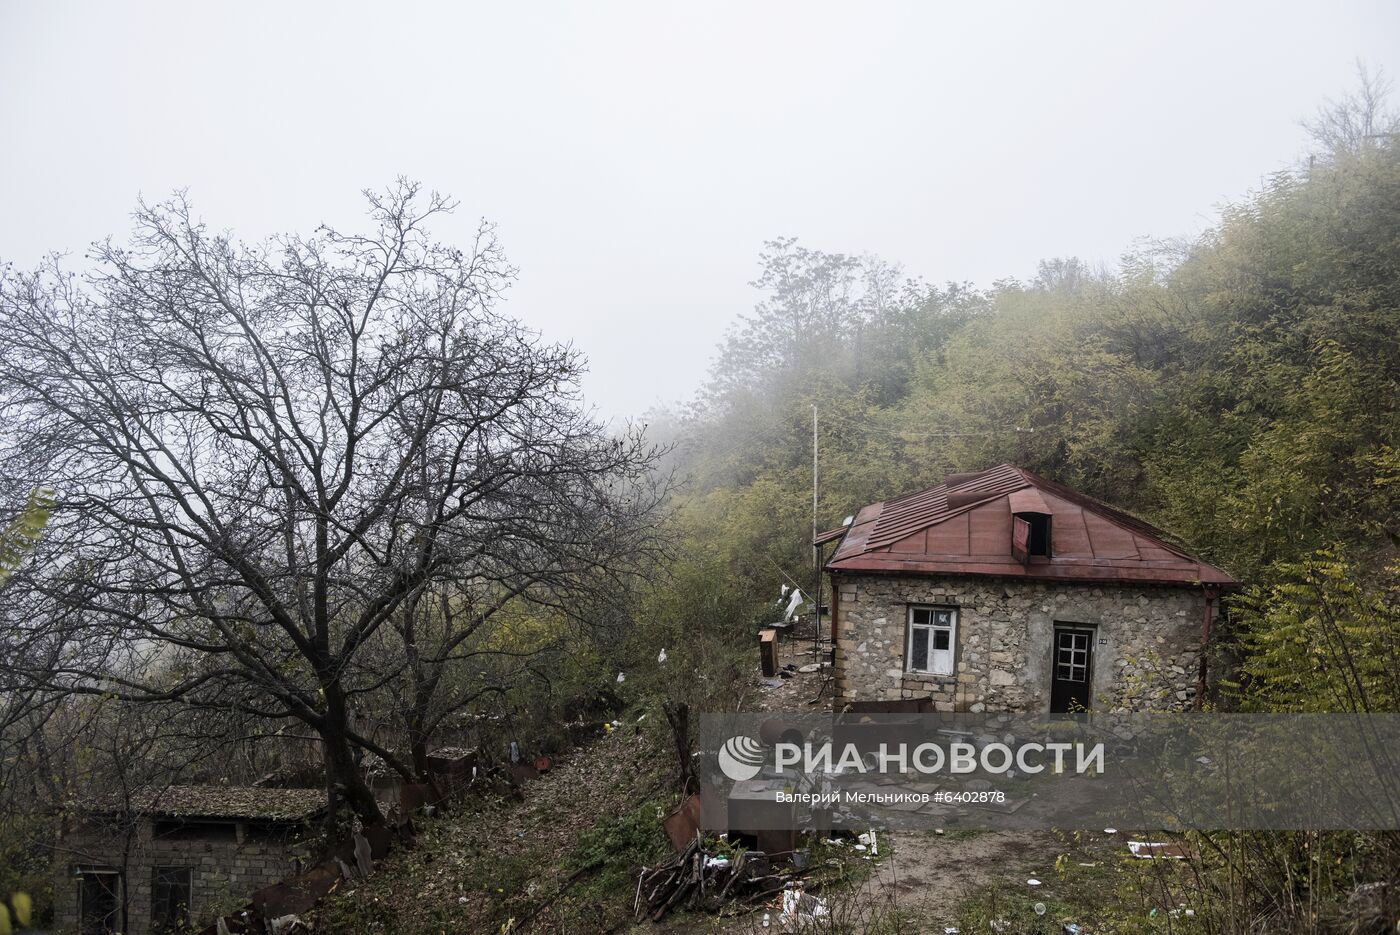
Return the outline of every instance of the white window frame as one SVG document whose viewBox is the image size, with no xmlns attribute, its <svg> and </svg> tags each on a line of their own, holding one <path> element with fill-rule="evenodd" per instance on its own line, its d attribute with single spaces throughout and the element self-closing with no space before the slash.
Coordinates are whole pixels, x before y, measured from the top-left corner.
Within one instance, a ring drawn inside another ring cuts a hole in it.
<svg viewBox="0 0 1400 935">
<path fill-rule="evenodd" d="M 958 609 L 954 607 L 934 605 L 910 605 L 907 614 L 905 656 L 905 671 L 913 673 L 942 676 L 951 676 L 955 674 L 958 618 Z M 927 648 L 924 668 L 915 667 L 915 646 L 917 640 L 922 640 Z M 943 632 L 947 632 L 947 649 L 935 648 L 938 642 L 937 635 Z"/>
</svg>

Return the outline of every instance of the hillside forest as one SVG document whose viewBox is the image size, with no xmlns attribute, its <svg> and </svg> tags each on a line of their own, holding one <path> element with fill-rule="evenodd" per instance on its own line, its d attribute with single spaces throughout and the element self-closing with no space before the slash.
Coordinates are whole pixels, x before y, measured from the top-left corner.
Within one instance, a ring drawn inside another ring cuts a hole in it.
<svg viewBox="0 0 1400 935">
<path fill-rule="evenodd" d="M 27 893 L 39 920 L 50 910 L 55 836 L 77 803 L 162 783 L 301 776 L 328 789 L 341 828 L 380 820 L 366 775 L 424 779 L 427 751 L 442 744 L 556 752 L 574 742 L 573 726 L 644 713 L 658 762 L 674 756 L 664 710 L 741 710 L 751 701 L 757 627 L 781 617 L 783 587 L 813 585 L 813 417 L 817 418 L 817 525 L 834 528 L 862 505 L 938 483 L 948 474 L 1010 461 L 1148 519 L 1245 583 L 1212 633 L 1210 708 L 1229 711 L 1400 711 L 1400 339 L 1400 123 L 1371 85 L 1309 120 L 1313 152 L 1232 204 L 1199 236 L 1133 243 L 1112 268 L 1047 258 L 1030 280 L 930 284 L 870 254 L 826 252 L 786 236 L 766 243 L 757 259 L 755 308 L 734 322 L 695 398 L 622 427 L 602 423 L 580 395 L 581 354 L 520 327 L 496 307 L 513 274 L 489 225 L 459 250 L 426 233 L 452 203 L 405 181 L 371 197 L 368 233 L 323 232 L 250 246 L 204 227 L 182 197 L 139 208 L 131 239 L 96 246 L 93 271 L 5 269 L 0 284 L 0 484 L 6 509 L 0 601 L 0 893 Z M 1310 931 L 1367 882 L 1400 879 L 1400 840 L 1393 834 L 1219 833 L 1201 834 L 1202 931 Z"/>
</svg>

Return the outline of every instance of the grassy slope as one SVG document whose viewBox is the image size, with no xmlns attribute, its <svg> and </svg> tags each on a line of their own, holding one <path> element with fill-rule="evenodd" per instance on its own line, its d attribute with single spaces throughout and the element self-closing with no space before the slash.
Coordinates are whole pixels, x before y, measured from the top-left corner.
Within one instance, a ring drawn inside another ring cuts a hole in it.
<svg viewBox="0 0 1400 935">
<path fill-rule="evenodd" d="M 469 802 L 451 814 L 420 822 L 418 845 L 392 854 L 369 881 L 331 896 L 317 913 L 317 932 L 372 933 L 492 933 L 525 926 L 536 932 L 604 932 L 630 921 L 631 867 L 668 851 L 657 815 L 674 803 L 648 739 L 621 730 L 579 750 L 535 782 L 526 785 L 524 802 Z"/>
</svg>

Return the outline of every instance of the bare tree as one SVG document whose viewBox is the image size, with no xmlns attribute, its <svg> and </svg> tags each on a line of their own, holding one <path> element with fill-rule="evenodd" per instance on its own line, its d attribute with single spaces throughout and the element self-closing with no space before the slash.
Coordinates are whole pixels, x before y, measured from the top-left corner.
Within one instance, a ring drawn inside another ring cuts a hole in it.
<svg viewBox="0 0 1400 935">
<path fill-rule="evenodd" d="M 1400 114 L 1385 108 L 1391 85 L 1381 69 L 1369 70 L 1364 63 L 1357 61 L 1358 89 L 1338 100 L 1327 100 L 1313 118 L 1302 120 L 1302 126 L 1327 154 L 1354 153 L 1400 135 Z"/>
<path fill-rule="evenodd" d="M 366 235 L 319 231 L 248 246 L 209 231 L 182 196 L 138 210 L 130 245 L 97 244 L 94 272 L 78 278 L 53 259 L 35 273 L 5 271 L 0 293 L 0 488 L 54 487 L 57 500 L 38 554 L 3 593 L 11 674 L 50 692 L 112 694 L 126 701 L 181 702 L 303 722 L 323 743 L 328 777 L 363 821 L 382 817 L 355 760 L 362 750 L 377 754 L 407 778 L 413 773 L 395 753 L 357 731 L 353 708 L 402 674 L 410 659 L 373 650 L 429 586 L 459 579 L 488 581 L 504 595 L 537 586 L 543 557 L 568 544 L 557 575 L 589 573 L 572 562 L 595 534 L 640 535 L 657 498 L 648 478 L 656 454 L 634 429 L 610 436 L 582 406 L 576 383 L 583 363 L 573 348 L 546 343 L 493 309 L 513 275 L 488 224 L 466 252 L 431 241 L 423 224 L 454 206 L 403 181 L 385 194 L 367 193 L 375 229 Z M 580 492 L 591 523 L 569 514 Z"/>
</svg>

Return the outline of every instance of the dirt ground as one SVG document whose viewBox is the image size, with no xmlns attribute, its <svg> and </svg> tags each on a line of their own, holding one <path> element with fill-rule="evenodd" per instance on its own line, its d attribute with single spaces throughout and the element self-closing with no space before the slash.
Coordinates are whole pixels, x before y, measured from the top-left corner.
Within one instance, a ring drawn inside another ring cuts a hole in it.
<svg viewBox="0 0 1400 935">
<path fill-rule="evenodd" d="M 918 925 L 917 931 L 938 933 L 955 924 L 956 911 L 964 902 L 990 887 L 1024 886 L 1027 879 L 1052 880 L 1055 858 L 1064 851 L 1064 843 L 1055 832 L 959 832 L 940 834 L 930 831 L 899 831 L 880 835 L 882 855 L 869 879 L 851 886 L 848 892 L 827 895 L 830 903 L 859 902 L 883 914 L 897 913 L 904 924 Z M 766 711 L 818 712 L 831 710 L 832 694 L 828 667 L 813 673 L 795 673 L 790 678 L 760 681 L 757 708 Z M 764 909 L 731 920 L 707 923 L 696 921 L 661 931 L 741 933 L 763 931 L 761 924 Z M 780 663 L 802 667 L 819 659 L 805 640 L 795 640 L 781 645 Z"/>
<path fill-rule="evenodd" d="M 1053 862 L 1064 849 L 1057 835 L 1051 832 L 964 832 L 942 836 L 929 832 L 891 832 L 887 839 L 892 845 L 889 858 L 879 865 L 869 887 L 870 899 L 898 910 L 902 918 L 921 924 L 920 931 L 940 932 L 944 926 L 953 926 L 957 907 L 984 889 L 1005 884 L 1022 884 L 1028 879 L 1053 880 Z"/>
</svg>

